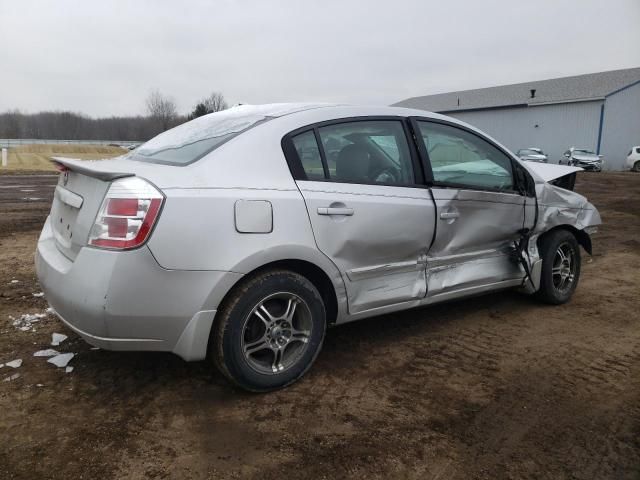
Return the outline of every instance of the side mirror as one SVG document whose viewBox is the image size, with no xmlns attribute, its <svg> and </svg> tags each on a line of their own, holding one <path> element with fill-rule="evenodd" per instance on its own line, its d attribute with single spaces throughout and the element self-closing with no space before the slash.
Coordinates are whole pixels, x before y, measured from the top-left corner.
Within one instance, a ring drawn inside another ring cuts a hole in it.
<svg viewBox="0 0 640 480">
<path fill-rule="evenodd" d="M 564 153 L 564 157 L 567 158 L 571 157 L 570 156 L 570 154 L 568 153 Z"/>
<path fill-rule="evenodd" d="M 601 160 L 603 157 L 603 155 L 598 155 L 598 156 Z"/>
</svg>

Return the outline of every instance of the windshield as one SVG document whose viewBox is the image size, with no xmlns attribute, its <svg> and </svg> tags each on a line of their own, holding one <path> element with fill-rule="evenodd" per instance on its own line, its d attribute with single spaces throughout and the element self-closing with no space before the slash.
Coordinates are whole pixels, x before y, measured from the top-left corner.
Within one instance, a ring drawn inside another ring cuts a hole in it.
<svg viewBox="0 0 640 480">
<path fill-rule="evenodd" d="M 579 154 L 584 154 L 595 155 L 595 152 L 590 150 L 582 149 L 574 149 L 574 151 L 572 152 Z"/>
<path fill-rule="evenodd" d="M 178 126 L 155 137 L 131 152 L 128 157 L 134 160 L 155 163 L 174 165 L 185 165 L 198 160 L 235 137 L 259 124 L 280 116 L 321 106 L 308 104 L 275 104 L 258 106 L 242 105 L 203 116 Z"/>
</svg>

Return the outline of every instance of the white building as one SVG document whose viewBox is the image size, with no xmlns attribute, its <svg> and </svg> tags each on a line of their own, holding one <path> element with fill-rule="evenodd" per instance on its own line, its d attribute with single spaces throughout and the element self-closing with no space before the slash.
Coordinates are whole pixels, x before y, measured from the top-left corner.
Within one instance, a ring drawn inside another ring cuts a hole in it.
<svg viewBox="0 0 640 480">
<path fill-rule="evenodd" d="M 591 149 L 604 156 L 604 168 L 618 171 L 624 167 L 624 161 L 632 146 L 640 145 L 640 68 L 633 68 L 516 84 L 409 98 L 394 105 L 433 111 L 458 118 L 486 132 L 515 152 L 521 148 L 532 147 L 542 148 L 549 156 L 549 161 L 555 163 L 561 158 L 564 151 L 573 146 Z"/>
</svg>

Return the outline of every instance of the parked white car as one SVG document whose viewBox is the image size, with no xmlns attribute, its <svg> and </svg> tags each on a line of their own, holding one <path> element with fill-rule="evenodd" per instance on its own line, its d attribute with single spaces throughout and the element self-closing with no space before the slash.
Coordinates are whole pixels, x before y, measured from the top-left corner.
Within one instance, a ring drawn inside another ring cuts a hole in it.
<svg viewBox="0 0 640 480">
<path fill-rule="evenodd" d="M 591 253 L 591 235 L 601 222 L 597 209 L 562 180 L 574 176 L 581 168 L 521 161 L 508 150 L 478 130 L 455 119 L 418 110 L 389 107 L 354 107 L 337 105 L 283 104 L 237 107 L 207 115 L 169 130 L 120 158 L 94 162 L 55 158 L 61 173 L 50 213 L 37 245 L 36 271 L 47 300 L 60 319 L 89 343 L 105 349 L 172 351 L 186 360 L 211 359 L 228 379 L 251 391 L 267 391 L 286 386 L 304 374 L 320 352 L 327 326 L 507 288 L 518 288 L 551 305 L 568 302 L 579 283 L 581 263 L 580 246 Z"/>
<path fill-rule="evenodd" d="M 631 170 L 636 172 L 640 172 L 640 146 L 634 146 L 629 153 L 626 160 L 627 167 Z"/>
</svg>

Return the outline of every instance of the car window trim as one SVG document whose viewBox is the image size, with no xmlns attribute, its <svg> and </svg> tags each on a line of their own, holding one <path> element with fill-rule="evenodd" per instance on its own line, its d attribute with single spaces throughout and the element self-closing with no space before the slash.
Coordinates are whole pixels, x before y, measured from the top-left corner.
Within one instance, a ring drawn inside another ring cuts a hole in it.
<svg viewBox="0 0 640 480">
<path fill-rule="evenodd" d="M 442 119 L 437 119 L 418 116 L 410 116 L 408 118 L 414 133 L 414 138 L 421 156 L 421 162 L 429 183 L 433 186 L 441 188 L 451 188 L 482 191 L 523 195 L 522 191 L 519 187 L 517 179 L 515 175 L 515 169 L 519 167 L 519 163 L 514 159 L 512 154 L 507 151 L 488 138 L 462 125 Z M 452 127 L 463 131 L 469 133 L 491 145 L 506 156 L 510 160 L 512 169 L 511 174 L 514 189 L 506 189 L 458 184 L 451 182 L 442 182 L 434 180 L 431 163 L 424 141 L 419 128 L 418 122 L 422 122 L 440 124 Z"/>
<path fill-rule="evenodd" d="M 301 181 L 328 182 L 326 183 L 386 186 L 410 188 L 426 188 L 430 187 L 425 181 L 423 168 L 409 124 L 407 117 L 391 115 L 374 115 L 370 116 L 344 117 L 312 123 L 293 130 L 284 135 L 281 141 L 281 145 L 288 165 L 294 180 Z M 330 178 L 328 164 L 319 133 L 319 129 L 328 126 L 346 123 L 361 122 L 371 122 L 374 121 L 395 121 L 401 124 L 409 151 L 415 183 L 395 183 L 340 181 Z M 323 166 L 325 179 L 309 179 L 293 143 L 293 137 L 313 130 Z"/>
</svg>

